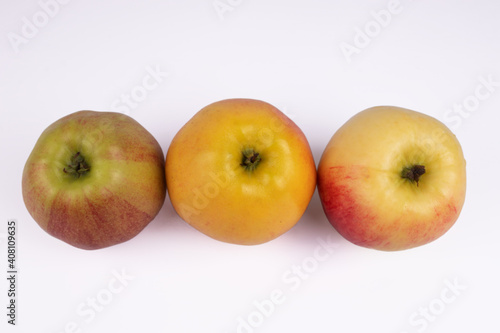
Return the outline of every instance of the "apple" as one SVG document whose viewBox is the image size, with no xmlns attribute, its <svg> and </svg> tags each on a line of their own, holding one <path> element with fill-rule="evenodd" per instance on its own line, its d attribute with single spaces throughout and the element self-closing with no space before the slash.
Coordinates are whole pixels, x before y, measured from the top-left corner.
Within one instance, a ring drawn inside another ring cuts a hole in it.
<svg viewBox="0 0 500 333">
<path fill-rule="evenodd" d="M 26 162 L 22 177 L 22 192 L 24 201 L 28 211 L 41 228 L 51 235 L 78 248 L 85 249 L 99 249 L 126 241 L 137 235 L 158 213 L 164 202 L 166 194 L 166 185 L 164 171 L 164 156 L 161 148 L 153 136 L 135 120 L 124 114 L 112 112 L 80 111 L 68 115 L 54 122 L 40 136 Z"/>
<path fill-rule="evenodd" d="M 466 165 L 461 147 L 456 137 L 443 123 L 432 117 L 415 111 L 393 106 L 379 106 L 362 111 L 351 118 L 335 133 L 324 150 L 318 168 L 318 191 L 326 216 L 335 229 L 345 238 L 355 244 L 369 248 L 390 251 L 407 249 L 423 245 L 437 239 L 449 230 L 458 218 L 465 200 L 466 184 Z"/>
<path fill-rule="evenodd" d="M 172 141 L 166 156 L 166 174 L 168 193 L 173 206 L 180 217 L 199 231 L 219 241 L 244 245 L 253 245 L 267 242 L 283 234 L 298 222 L 308 205 L 316 186 L 316 168 L 308 141 L 297 125 L 274 106 L 262 101 L 251 99 L 227 99 L 210 104 L 197 113 L 181 128 Z"/>
</svg>

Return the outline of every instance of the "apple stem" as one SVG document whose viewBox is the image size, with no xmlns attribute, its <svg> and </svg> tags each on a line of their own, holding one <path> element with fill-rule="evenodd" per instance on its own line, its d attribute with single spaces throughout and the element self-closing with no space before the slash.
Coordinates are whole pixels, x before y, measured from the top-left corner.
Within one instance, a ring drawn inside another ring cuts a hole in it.
<svg viewBox="0 0 500 333">
<path fill-rule="evenodd" d="M 401 175 L 401 177 L 410 180 L 411 182 L 415 182 L 418 187 L 419 178 L 426 172 L 425 167 L 426 166 L 420 165 L 414 165 L 412 166 L 403 168 Z"/>
<path fill-rule="evenodd" d="M 261 161 L 261 157 L 260 154 L 253 149 L 251 148 L 247 148 L 242 151 L 242 162 L 239 164 L 242 166 L 248 171 L 253 171 Z"/>
<path fill-rule="evenodd" d="M 68 164 L 68 166 L 63 169 L 64 173 L 68 174 L 76 178 L 79 178 L 84 175 L 89 171 L 90 171 L 90 167 L 85 160 L 83 156 L 80 152 L 78 152 L 72 156 L 70 160 L 70 164 Z"/>
</svg>

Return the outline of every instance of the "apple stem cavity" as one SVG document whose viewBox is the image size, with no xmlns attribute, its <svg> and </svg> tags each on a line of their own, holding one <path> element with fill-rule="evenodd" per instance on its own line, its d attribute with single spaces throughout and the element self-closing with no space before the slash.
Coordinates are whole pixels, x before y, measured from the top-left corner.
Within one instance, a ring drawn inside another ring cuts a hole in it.
<svg viewBox="0 0 500 333">
<path fill-rule="evenodd" d="M 253 171 L 261 161 L 261 157 L 259 153 L 257 152 L 252 148 L 247 148 L 242 151 L 242 162 L 239 164 L 243 167 L 248 171 Z"/>
<path fill-rule="evenodd" d="M 414 165 L 412 166 L 403 168 L 402 172 L 401 173 L 401 177 L 408 180 L 413 183 L 416 183 L 417 187 L 420 177 L 426 172 L 425 167 L 426 166 L 420 165 Z"/>
<path fill-rule="evenodd" d="M 75 178 L 80 178 L 80 177 L 85 175 L 86 173 L 90 171 L 90 167 L 86 161 L 84 157 L 79 151 L 72 156 L 70 160 L 70 164 L 68 164 L 68 166 L 63 169 L 64 173 L 65 173 L 74 177 Z"/>
</svg>

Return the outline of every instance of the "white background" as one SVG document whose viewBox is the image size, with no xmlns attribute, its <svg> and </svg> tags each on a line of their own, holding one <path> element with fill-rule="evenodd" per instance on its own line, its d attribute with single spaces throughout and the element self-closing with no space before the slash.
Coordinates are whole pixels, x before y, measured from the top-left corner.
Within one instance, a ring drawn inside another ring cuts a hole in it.
<svg viewBox="0 0 500 333">
<path fill-rule="evenodd" d="M 219 0 L 228 11 L 218 13 L 213 0 L 165 1 L 77 1 L 61 4 L 50 0 L 0 1 L 0 31 L 1 265 L 6 276 L 7 267 L 5 237 L 8 219 L 18 220 L 18 326 L 7 325 L 7 281 L 3 277 L 0 284 L 1 332 L 238 332 L 273 332 L 497 332 L 499 327 L 500 276 L 499 208 L 500 78 L 500 4 L 496 1 L 402 1 L 393 6 L 386 1 Z M 280 108 L 298 124 L 309 140 L 317 164 L 332 134 L 355 113 L 375 105 L 397 105 L 435 116 L 454 130 L 463 147 L 467 162 L 468 190 L 463 212 L 454 227 L 439 240 L 416 249 L 389 253 L 361 248 L 342 239 L 325 218 L 317 192 L 300 222 L 286 234 L 261 246 L 236 246 L 215 241 L 191 228 L 176 215 L 168 199 L 158 216 L 143 232 L 129 242 L 98 251 L 81 251 L 47 235 L 26 211 L 21 194 L 21 175 L 24 164 L 39 135 L 52 121 L 80 109 L 124 111 L 153 133 L 166 153 L 171 139 L 186 121 L 207 104 L 232 96 L 262 99 Z M 139 97 L 143 80 L 153 71 L 161 71 L 154 89 Z M 315 255 L 322 241 L 335 243 L 337 248 L 322 252 L 322 262 Z M 128 107 L 120 98 L 135 93 L 134 107 Z M 280 304 L 269 307 L 270 294 L 280 294 Z M 120 285 L 113 274 L 125 274 L 128 278 Z M 350 56 L 341 51 L 349 46 L 358 50 Z M 98 311 L 89 306 L 96 299 Z"/>
</svg>

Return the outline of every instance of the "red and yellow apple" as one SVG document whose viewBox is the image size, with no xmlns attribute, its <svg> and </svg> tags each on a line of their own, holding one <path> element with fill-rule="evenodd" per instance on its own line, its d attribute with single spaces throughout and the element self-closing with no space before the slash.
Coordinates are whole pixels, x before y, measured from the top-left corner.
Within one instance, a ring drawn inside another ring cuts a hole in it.
<svg viewBox="0 0 500 333">
<path fill-rule="evenodd" d="M 224 242 L 246 245 L 261 244 L 282 235 L 297 223 L 307 207 L 315 189 L 316 181 L 316 168 L 308 142 L 299 127 L 277 108 L 263 101 L 248 99 L 229 99 L 210 104 L 193 116 L 180 130 L 171 143 L 166 158 L 166 174 L 168 193 L 173 206 L 181 218 L 198 230 L 213 238 Z"/>
<path fill-rule="evenodd" d="M 64 117 L 51 124 L 41 135 L 34 147 L 25 165 L 22 179 L 22 191 L 25 204 L 29 212 L 42 229 L 51 235 L 78 248 L 87 249 L 99 249 L 126 241 L 136 236 L 157 214 L 165 201 L 166 189 L 164 170 L 164 156 L 158 143 L 152 135 L 134 119 L 123 114 L 111 112 L 79 111 Z"/>
<path fill-rule="evenodd" d="M 321 201 L 328 220 L 341 235 L 353 243 L 364 247 L 388 251 L 408 249 L 428 243 L 438 238 L 448 231 L 458 218 L 464 203 L 466 188 L 466 164 L 461 147 L 456 137 L 443 123 L 432 117 L 412 110 L 389 106 L 380 106 L 365 110 L 352 117 L 334 134 L 325 149 L 318 167 L 318 189 Z"/>
</svg>

